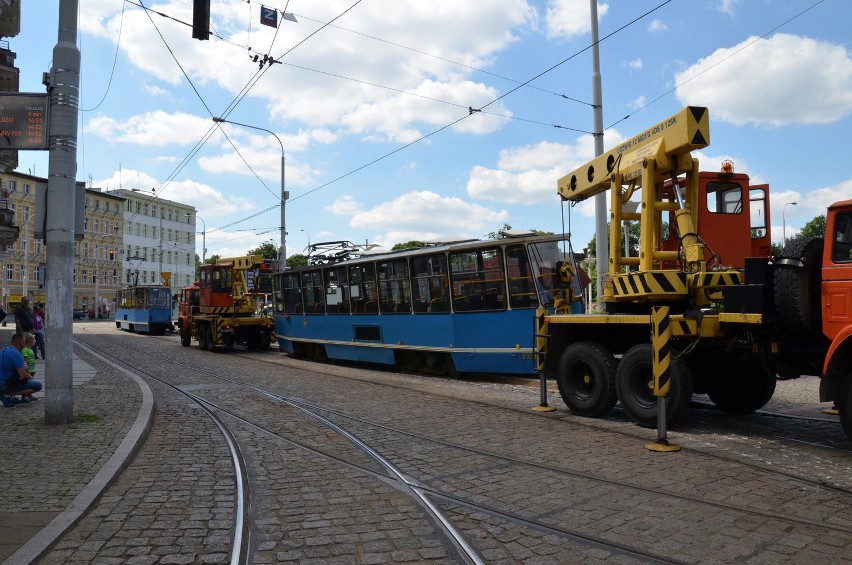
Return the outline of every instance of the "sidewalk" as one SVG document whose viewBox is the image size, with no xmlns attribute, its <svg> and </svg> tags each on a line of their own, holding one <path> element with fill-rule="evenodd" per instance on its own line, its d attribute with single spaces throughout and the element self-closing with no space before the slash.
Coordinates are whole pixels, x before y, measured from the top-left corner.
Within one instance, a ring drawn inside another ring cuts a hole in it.
<svg viewBox="0 0 852 565">
<path fill-rule="evenodd" d="M 0 409 L 0 427 L 3 439 L 0 443 L 0 472 L 5 484 L 0 502 L 0 562 L 10 564 L 31 563 L 69 527 L 73 525 L 124 467 L 147 434 L 153 414 L 153 395 L 142 379 L 107 366 L 96 368 L 87 362 L 85 349 L 76 347 L 72 361 L 74 422 L 66 425 L 49 425 L 45 423 L 44 390 L 37 394 L 39 401 Z M 0 330 L 0 341 L 6 346 L 14 328 Z M 44 361 L 38 360 L 36 378 L 44 382 Z"/>
</svg>

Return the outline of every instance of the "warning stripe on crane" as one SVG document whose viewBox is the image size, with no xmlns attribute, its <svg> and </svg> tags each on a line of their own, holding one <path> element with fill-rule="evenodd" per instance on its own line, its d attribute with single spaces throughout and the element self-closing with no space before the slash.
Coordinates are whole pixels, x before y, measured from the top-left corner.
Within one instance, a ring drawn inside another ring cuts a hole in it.
<svg viewBox="0 0 852 565">
<path fill-rule="evenodd" d="M 671 328 L 668 305 L 651 308 L 651 333 L 653 353 L 653 390 L 654 396 L 663 397 L 668 394 L 670 386 L 669 368 L 671 363 L 671 354 L 669 343 L 671 336 Z"/>
<path fill-rule="evenodd" d="M 721 271 L 719 272 L 709 272 L 697 273 L 690 275 L 690 288 L 709 288 L 740 285 L 742 281 L 740 272 L 734 271 Z"/>
<path fill-rule="evenodd" d="M 612 277 L 613 298 L 659 297 L 683 295 L 687 294 L 687 289 L 685 273 L 678 271 L 650 271 L 648 272 L 633 272 L 625 274 L 617 274 Z"/>
</svg>

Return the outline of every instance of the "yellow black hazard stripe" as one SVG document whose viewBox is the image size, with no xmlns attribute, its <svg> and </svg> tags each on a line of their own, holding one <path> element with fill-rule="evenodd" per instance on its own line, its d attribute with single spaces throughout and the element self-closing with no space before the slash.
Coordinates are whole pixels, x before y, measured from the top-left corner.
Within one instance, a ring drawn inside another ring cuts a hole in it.
<svg viewBox="0 0 852 565">
<path fill-rule="evenodd" d="M 720 271 L 718 272 L 707 272 L 690 274 L 690 288 L 714 288 L 739 285 L 743 282 L 741 275 L 738 271 Z"/>
<path fill-rule="evenodd" d="M 680 271 L 651 271 L 647 272 L 635 272 L 614 275 L 612 279 L 612 288 L 614 298 L 681 296 L 687 294 L 686 274 Z"/>
</svg>

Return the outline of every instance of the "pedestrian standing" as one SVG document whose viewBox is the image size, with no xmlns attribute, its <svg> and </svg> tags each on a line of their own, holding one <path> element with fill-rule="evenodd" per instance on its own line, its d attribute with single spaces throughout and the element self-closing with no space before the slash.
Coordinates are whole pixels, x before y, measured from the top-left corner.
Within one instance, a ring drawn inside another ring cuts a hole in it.
<svg viewBox="0 0 852 565">
<path fill-rule="evenodd" d="M 15 311 L 16 333 L 32 333 L 33 329 L 33 312 L 30 307 L 29 298 L 24 296 Z"/>
<path fill-rule="evenodd" d="M 45 312 L 41 304 L 37 304 L 33 312 L 33 332 L 35 339 L 34 354 L 36 359 L 40 358 L 44 359 L 46 354 L 45 351 Z"/>
</svg>

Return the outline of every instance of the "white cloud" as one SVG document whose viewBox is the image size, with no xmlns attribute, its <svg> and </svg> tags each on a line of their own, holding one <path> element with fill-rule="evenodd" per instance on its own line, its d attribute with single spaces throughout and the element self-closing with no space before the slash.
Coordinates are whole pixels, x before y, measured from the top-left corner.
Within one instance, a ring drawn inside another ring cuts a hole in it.
<svg viewBox="0 0 852 565">
<path fill-rule="evenodd" d="M 471 197 L 511 204 L 535 204 L 549 201 L 558 202 L 557 191 L 557 180 L 588 161 L 594 158 L 594 144 L 591 136 L 585 134 L 573 145 L 543 142 L 534 145 L 501 150 L 496 169 L 476 165 L 471 171 L 467 185 L 467 192 Z M 614 131 L 607 132 L 605 145 L 610 148 L 621 140 L 621 135 Z"/>
<path fill-rule="evenodd" d="M 683 104 L 706 106 L 712 109 L 714 119 L 727 121 L 737 125 L 754 124 L 781 126 L 790 124 L 831 123 L 839 120 L 852 112 L 852 61 L 845 47 L 804 37 L 786 34 L 777 34 L 768 40 L 752 37 L 733 47 L 720 49 L 676 75 L 677 97 Z"/>
<path fill-rule="evenodd" d="M 717 6 L 717 10 L 721 12 L 732 16 L 734 8 L 739 2 L 739 0 L 721 0 Z"/>
<path fill-rule="evenodd" d="M 93 117 L 85 124 L 85 131 L 102 137 L 112 142 L 131 143 L 150 146 L 185 145 L 196 143 L 213 124 L 210 120 L 185 113 L 170 113 L 163 111 L 157 111 L 135 116 L 122 121 L 104 116 Z"/>
<path fill-rule="evenodd" d="M 657 19 L 653 19 L 648 25 L 648 32 L 653 35 L 656 35 L 664 32 L 668 29 L 665 23 Z"/>
<path fill-rule="evenodd" d="M 152 188 L 158 188 L 157 196 L 167 200 L 178 202 L 195 207 L 200 215 L 208 222 L 208 226 L 212 227 L 211 219 L 250 214 L 258 209 L 257 203 L 250 196 L 244 197 L 224 194 L 220 191 L 208 185 L 190 180 L 172 181 L 160 190 L 161 181 L 145 173 L 131 169 L 124 169 L 115 172 L 109 177 L 96 181 L 93 185 L 107 191 L 120 189 L 135 190 L 148 194 L 152 194 Z"/>
<path fill-rule="evenodd" d="M 638 70 L 642 68 L 643 66 L 642 59 L 640 58 L 635 58 L 637 59 L 627 61 L 623 64 L 627 67 L 634 70 Z"/>
<path fill-rule="evenodd" d="M 390 201 L 382 202 L 368 209 L 348 196 L 341 197 L 327 208 L 332 213 L 343 216 L 350 216 L 349 225 L 355 229 L 383 232 L 375 240 L 387 246 L 403 241 L 416 240 L 432 241 L 466 237 L 479 237 L 510 218 L 506 210 L 497 211 L 450 196 L 444 196 L 425 190 L 402 194 Z"/>
<path fill-rule="evenodd" d="M 590 5 L 588 0 L 548 0 L 546 12 L 546 29 L 549 37 L 569 37 L 590 33 L 591 27 Z M 599 20 L 608 12 L 609 5 L 605 3 L 598 3 L 597 10 Z"/>
</svg>

